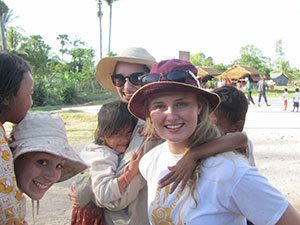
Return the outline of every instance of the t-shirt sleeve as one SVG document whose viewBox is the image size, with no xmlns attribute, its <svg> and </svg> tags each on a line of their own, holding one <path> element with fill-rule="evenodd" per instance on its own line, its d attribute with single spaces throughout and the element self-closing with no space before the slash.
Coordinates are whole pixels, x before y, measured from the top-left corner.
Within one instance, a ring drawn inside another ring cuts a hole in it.
<svg viewBox="0 0 300 225">
<path fill-rule="evenodd" d="M 261 175 L 255 167 L 252 167 L 246 171 L 234 188 L 229 202 L 229 208 L 233 211 L 239 213 L 243 215 L 253 223 L 257 225 L 267 225 L 276 224 L 286 210 L 289 203 L 287 199 L 275 188 L 271 185 L 265 177 Z"/>
</svg>

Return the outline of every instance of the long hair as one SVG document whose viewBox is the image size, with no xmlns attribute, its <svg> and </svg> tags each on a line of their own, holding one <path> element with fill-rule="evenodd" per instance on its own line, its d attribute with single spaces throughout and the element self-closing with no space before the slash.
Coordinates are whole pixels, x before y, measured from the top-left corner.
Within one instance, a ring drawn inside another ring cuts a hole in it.
<svg viewBox="0 0 300 225">
<path fill-rule="evenodd" d="M 209 118 L 210 109 L 209 108 L 208 100 L 201 95 L 197 95 L 197 99 L 202 105 L 202 109 L 198 117 L 198 123 L 195 130 L 189 139 L 188 146 L 186 146 L 186 152 L 193 148 L 198 146 L 208 141 L 221 136 L 220 132 L 214 124 Z M 158 136 L 153 125 L 151 121 L 150 116 L 148 109 L 149 102 L 147 99 L 145 102 L 146 123 L 142 133 L 149 141 L 154 137 Z M 194 191 L 200 178 L 200 170 L 201 162 L 200 160 L 191 178 L 188 183 L 188 185 L 190 188 L 190 193 L 195 202 L 197 207 L 198 203 L 194 195 Z"/>
<path fill-rule="evenodd" d="M 18 91 L 20 87 L 25 72 L 30 72 L 31 70 L 28 64 L 20 57 L 12 53 L 11 53 L 4 51 L 0 52 L 0 116 L 2 116 L 5 112 L 9 106 L 3 103 L 6 99 L 10 100 L 14 98 Z"/>
</svg>

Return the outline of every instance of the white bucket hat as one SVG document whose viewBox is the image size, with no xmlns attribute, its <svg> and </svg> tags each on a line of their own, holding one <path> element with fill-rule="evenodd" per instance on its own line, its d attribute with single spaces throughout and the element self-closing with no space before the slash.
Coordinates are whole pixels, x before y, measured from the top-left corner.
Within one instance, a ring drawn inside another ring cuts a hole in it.
<svg viewBox="0 0 300 225">
<path fill-rule="evenodd" d="M 123 62 L 137 64 L 146 65 L 150 70 L 152 65 L 156 62 L 155 58 L 151 55 L 150 54 L 146 49 L 138 47 L 132 47 L 125 49 L 120 56 L 112 57 L 106 57 L 100 60 L 97 66 L 97 69 L 95 75 L 96 78 L 102 87 L 111 92 L 116 94 L 118 92 L 117 91 L 111 80 L 111 75 L 114 73 L 117 62 Z"/>
<path fill-rule="evenodd" d="M 23 120 L 13 128 L 9 142 L 9 145 L 13 151 L 14 161 L 20 156 L 27 153 L 32 152 L 37 152 L 48 153 L 56 156 L 63 157 L 66 161 L 63 167 L 61 177 L 58 182 L 60 182 L 70 178 L 75 175 L 87 168 L 86 164 L 72 148 L 68 143 L 65 129 L 64 122 L 61 117 L 52 115 L 48 113 L 28 113 Z"/>
</svg>

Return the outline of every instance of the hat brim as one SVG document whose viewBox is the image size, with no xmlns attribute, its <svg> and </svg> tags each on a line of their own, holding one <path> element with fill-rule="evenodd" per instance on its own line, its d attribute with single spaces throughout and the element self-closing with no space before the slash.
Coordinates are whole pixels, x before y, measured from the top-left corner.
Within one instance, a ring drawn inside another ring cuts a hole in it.
<svg viewBox="0 0 300 225">
<path fill-rule="evenodd" d="M 218 95 L 212 92 L 188 84 L 170 81 L 161 81 L 157 82 L 150 83 L 142 87 L 135 92 L 129 102 L 128 108 L 131 113 L 136 117 L 143 120 L 146 120 L 145 113 L 145 102 L 146 98 L 147 98 L 153 94 L 157 94 L 157 93 L 174 91 L 175 92 L 190 92 L 205 97 L 207 100 L 210 108 L 210 112 L 214 111 L 219 104 L 220 103 L 220 99 Z"/>
<path fill-rule="evenodd" d="M 155 62 L 155 61 L 137 58 L 127 57 L 107 57 L 100 60 L 97 66 L 97 70 L 96 71 L 95 76 L 97 80 L 103 88 L 104 88 L 112 93 L 116 94 L 118 93 L 116 88 L 113 84 L 111 78 L 111 76 L 114 72 L 117 62 L 123 62 L 135 64 L 139 64 L 148 66 L 149 70 L 151 67 Z"/>
<path fill-rule="evenodd" d="M 48 137 L 48 140 L 43 141 L 37 140 L 31 140 L 35 143 L 33 144 L 29 141 L 22 141 L 14 143 L 16 147 L 13 152 L 14 160 L 15 160 L 22 155 L 29 153 L 36 152 L 52 154 L 53 155 L 64 158 L 66 160 L 62 169 L 61 177 L 58 182 L 64 181 L 74 176 L 82 171 L 88 167 L 82 159 L 75 152 L 70 145 L 64 142 L 60 141 L 56 139 L 51 140 L 51 137 Z M 57 149 L 64 149 L 64 151 L 57 151 Z M 50 145 L 46 145 L 50 141 L 52 144 Z M 53 144 L 54 140 L 56 144 Z"/>
</svg>

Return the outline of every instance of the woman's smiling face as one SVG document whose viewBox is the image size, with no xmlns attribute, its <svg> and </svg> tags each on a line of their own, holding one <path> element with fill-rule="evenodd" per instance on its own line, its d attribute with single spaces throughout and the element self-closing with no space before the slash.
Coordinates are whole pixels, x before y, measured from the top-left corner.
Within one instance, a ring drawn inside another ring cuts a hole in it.
<svg viewBox="0 0 300 225">
<path fill-rule="evenodd" d="M 198 116 L 201 111 L 202 106 L 197 99 L 197 95 L 193 93 L 181 92 L 162 92 L 164 93 L 159 93 L 150 97 L 148 109 L 149 109 L 150 117 L 154 127 L 159 136 L 164 139 L 168 141 L 169 144 L 172 143 L 182 147 L 187 147 L 189 137 L 192 135 L 196 128 L 198 121 Z M 182 149 L 183 151 L 186 149 Z"/>
<path fill-rule="evenodd" d="M 61 175 L 62 168 L 64 164 L 65 160 L 61 157 L 46 153 L 38 152 L 32 152 L 30 153 L 26 153 L 22 155 L 15 160 L 15 171 L 18 185 L 21 191 L 25 193 L 31 198 L 35 200 L 40 200 L 44 195 L 49 188 L 60 179 Z"/>
</svg>

